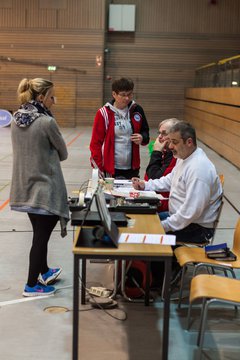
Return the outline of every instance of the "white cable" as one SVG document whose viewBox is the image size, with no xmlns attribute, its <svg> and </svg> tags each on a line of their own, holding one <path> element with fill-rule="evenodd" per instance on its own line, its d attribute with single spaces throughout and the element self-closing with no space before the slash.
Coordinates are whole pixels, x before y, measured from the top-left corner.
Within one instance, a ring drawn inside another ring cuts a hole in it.
<svg viewBox="0 0 240 360">
<path fill-rule="evenodd" d="M 91 181 L 92 193 L 93 194 L 98 186 L 98 180 L 99 178 L 98 173 L 98 169 L 92 169 L 92 177 Z"/>
<path fill-rule="evenodd" d="M 84 192 L 79 191 L 78 201 L 78 205 L 80 206 L 84 206 L 84 202 L 85 196 Z"/>
</svg>

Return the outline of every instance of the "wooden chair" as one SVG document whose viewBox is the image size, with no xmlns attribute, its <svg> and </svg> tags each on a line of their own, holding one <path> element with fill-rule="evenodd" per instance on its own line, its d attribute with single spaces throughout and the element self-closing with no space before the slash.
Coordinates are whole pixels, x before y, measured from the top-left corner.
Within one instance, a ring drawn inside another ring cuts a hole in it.
<svg viewBox="0 0 240 360">
<path fill-rule="evenodd" d="M 179 299 L 178 308 L 182 307 L 181 306 L 182 294 L 184 282 L 185 273 L 188 265 L 193 265 L 194 267 L 193 276 L 195 276 L 198 270 L 202 267 L 209 269 L 214 273 L 215 270 L 219 270 L 223 271 L 225 275 L 230 273 L 234 279 L 236 277 L 234 269 L 240 269 L 240 218 L 235 227 L 233 243 L 232 251 L 237 257 L 237 261 L 219 261 L 208 258 L 205 253 L 205 249 L 199 248 L 180 247 L 175 249 L 174 253 L 178 261 L 183 270 L 182 272 L 180 288 L 179 293 Z"/>
<path fill-rule="evenodd" d="M 219 174 L 219 178 L 222 186 L 223 188 L 224 186 L 225 179 L 223 174 Z"/>
<path fill-rule="evenodd" d="M 214 275 L 205 274 L 201 274 L 194 277 L 191 282 L 190 293 L 190 302 L 188 312 L 188 330 L 190 326 L 191 315 L 192 303 L 198 299 L 202 299 L 201 317 L 200 324 L 199 332 L 197 342 L 199 348 L 200 356 L 202 351 L 208 311 L 209 306 L 215 302 L 220 303 L 224 305 L 233 305 L 237 308 L 240 304 L 240 280 Z"/>
</svg>

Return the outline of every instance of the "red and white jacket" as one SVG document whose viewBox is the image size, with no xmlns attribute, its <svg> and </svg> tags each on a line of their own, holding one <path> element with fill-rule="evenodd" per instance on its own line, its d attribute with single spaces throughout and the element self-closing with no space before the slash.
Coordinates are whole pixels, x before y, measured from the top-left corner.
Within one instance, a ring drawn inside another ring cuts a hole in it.
<svg viewBox="0 0 240 360">
<path fill-rule="evenodd" d="M 93 158 L 100 170 L 113 175 L 115 171 L 114 161 L 115 139 L 115 134 L 114 130 L 115 126 L 115 118 L 113 110 L 112 112 L 108 103 L 98 110 L 95 117 L 92 131 L 92 135 L 90 145 L 91 157 L 90 161 Z M 132 128 L 133 133 L 140 133 L 143 139 L 141 145 L 147 145 L 149 142 L 149 127 L 143 110 L 141 106 L 132 101 L 129 105 L 129 109 Z M 139 146 L 132 142 L 132 169 L 135 170 L 140 168 L 140 155 Z"/>
</svg>

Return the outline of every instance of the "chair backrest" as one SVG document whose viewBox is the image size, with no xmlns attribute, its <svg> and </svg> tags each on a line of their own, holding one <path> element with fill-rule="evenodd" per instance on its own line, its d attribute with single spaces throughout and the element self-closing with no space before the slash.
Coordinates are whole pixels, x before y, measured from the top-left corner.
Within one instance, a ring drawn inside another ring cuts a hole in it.
<svg viewBox="0 0 240 360">
<path fill-rule="evenodd" d="M 222 210 L 224 202 L 223 199 L 223 194 L 222 192 L 220 207 L 219 205 L 217 217 L 215 221 L 214 222 L 214 233 L 210 241 L 210 245 L 211 244 L 213 243 L 216 232 L 217 227 L 218 225 Z M 223 174 L 219 174 L 219 179 L 222 186 L 222 190 L 223 189 L 224 183 L 224 176 Z"/>
<path fill-rule="evenodd" d="M 224 184 L 225 179 L 223 174 L 219 174 L 219 178 L 222 186 L 223 188 Z"/>
<path fill-rule="evenodd" d="M 220 207 L 219 205 L 217 217 L 215 221 L 214 222 L 214 232 L 212 237 L 209 243 L 210 244 L 212 244 L 214 240 L 216 232 L 216 230 L 218 226 L 219 221 L 221 214 L 224 202 L 223 200 L 223 196 L 222 194 L 221 200 Z"/>
<path fill-rule="evenodd" d="M 240 260 L 240 218 L 239 218 L 235 227 L 233 242 L 233 249 L 232 249 L 234 253 L 234 255 L 235 253 Z"/>
</svg>

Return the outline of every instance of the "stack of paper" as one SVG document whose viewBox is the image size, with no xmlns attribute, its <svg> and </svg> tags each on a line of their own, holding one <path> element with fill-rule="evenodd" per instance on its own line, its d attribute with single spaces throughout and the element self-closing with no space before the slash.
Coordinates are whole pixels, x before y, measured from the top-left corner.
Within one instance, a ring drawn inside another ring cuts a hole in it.
<svg viewBox="0 0 240 360">
<path fill-rule="evenodd" d="M 152 244 L 171 245 L 175 245 L 176 243 L 176 236 L 174 235 L 170 235 L 152 234 L 148 234 L 128 233 L 122 233 L 120 237 L 118 242 L 121 243 L 125 243 L 146 244 Z"/>
<path fill-rule="evenodd" d="M 139 191 L 129 187 L 125 187 L 115 188 L 114 186 L 114 188 L 111 192 L 112 195 L 121 197 L 130 198 L 138 198 L 136 197 L 145 198 L 153 198 L 164 199 L 162 195 L 158 194 L 154 191 Z"/>
</svg>

